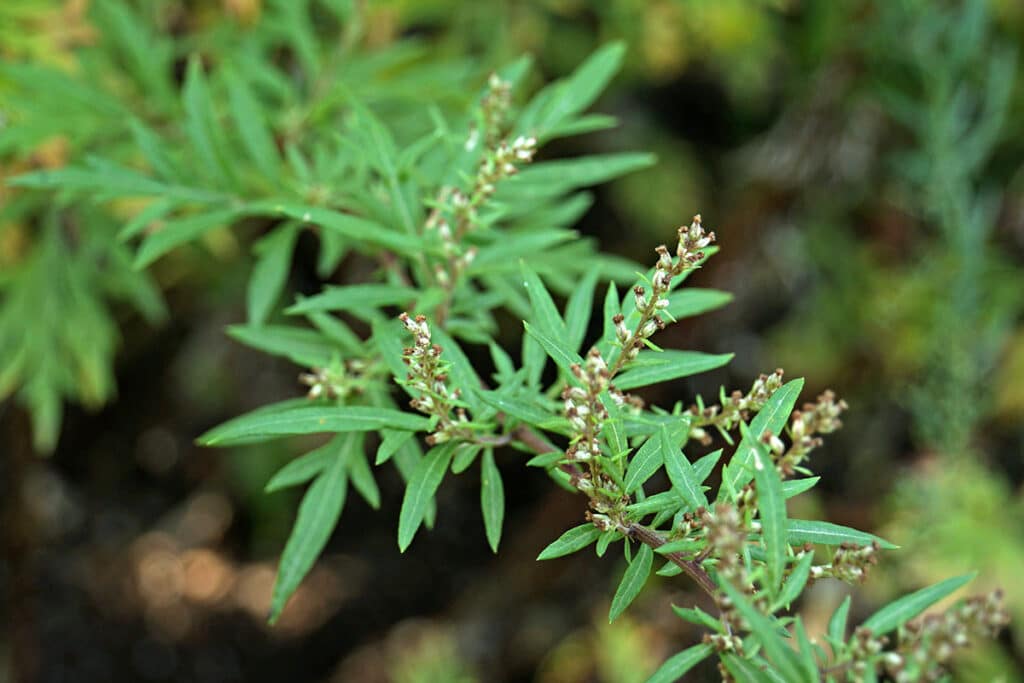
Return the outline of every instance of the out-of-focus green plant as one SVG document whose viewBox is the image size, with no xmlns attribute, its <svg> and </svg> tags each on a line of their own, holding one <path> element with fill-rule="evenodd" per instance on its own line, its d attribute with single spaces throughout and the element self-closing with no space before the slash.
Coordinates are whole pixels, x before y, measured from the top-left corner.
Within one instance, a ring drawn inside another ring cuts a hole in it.
<svg viewBox="0 0 1024 683">
<path fill-rule="evenodd" d="M 456 83 L 470 71 L 465 61 L 426 58 L 423 46 L 404 40 L 370 51 L 356 12 L 345 2 L 268 2 L 196 27 L 190 39 L 198 52 L 186 70 L 184 89 L 179 88 L 177 72 L 185 64 L 168 15 L 156 4 L 142 6 L 109 0 L 63 5 L 17 0 L 0 8 L 3 61 L 0 65 L 0 155 L 7 176 L 37 168 L 36 180 L 0 193 L 0 399 L 14 394 L 32 413 L 36 449 L 49 452 L 58 440 L 64 398 L 96 408 L 114 393 L 112 364 L 118 336 L 112 300 L 126 299 L 153 323 L 164 315 L 155 284 L 141 269 L 174 246 L 208 235 L 212 247 L 215 230 L 244 215 L 239 194 L 251 202 L 287 186 L 289 198 L 326 203 L 345 169 L 325 160 L 335 124 L 357 99 L 400 129 L 429 130 L 430 117 L 410 115 L 409 103 L 430 99 L 435 113 L 465 99 Z M 320 267 L 330 269 L 343 256 L 341 243 L 329 234 Z M 256 317 L 267 313 L 270 291 L 250 293 Z M 144 252 L 131 259 L 129 241 L 153 232 Z M 29 189 L 59 178 L 63 189 L 57 194 Z M 214 82 L 208 84 L 198 54 L 216 65 Z M 93 205 L 110 197 L 131 197 L 101 212 Z M 280 265 L 263 264 L 263 273 L 284 278 Z M 155 172 L 146 178 L 132 169 L 142 163 Z M 301 80 L 287 76 L 295 66 L 303 69 Z M 178 271 L 189 269 L 188 260 L 177 259 Z M 218 92 L 216 112 L 207 90 Z"/>
<path fill-rule="evenodd" d="M 1019 527 L 1020 493 L 1003 482 L 989 427 L 1001 428 L 993 413 L 1001 409 L 1003 426 L 1021 418 L 1013 396 L 1019 381 L 1010 339 L 1020 332 L 1024 282 L 1003 234 L 997 234 L 1012 153 L 1021 103 L 1017 89 L 1017 53 L 1004 36 L 1011 27 L 993 25 L 992 4 L 982 0 L 940 4 L 921 2 L 865 3 L 870 10 L 851 23 L 851 34 L 821 72 L 811 102 L 788 130 L 782 126 L 773 133 L 791 146 L 804 130 L 810 144 L 801 158 L 812 172 L 799 179 L 822 190 L 818 196 L 806 191 L 800 205 L 805 223 L 803 266 L 815 274 L 803 286 L 795 315 L 780 327 L 777 342 L 782 354 L 799 349 L 802 366 L 827 376 L 852 378 L 851 367 L 872 394 L 880 389 L 909 414 L 914 446 L 922 452 L 921 462 L 896 483 L 885 513 L 894 517 L 884 530 L 909 551 L 888 578 L 903 586 L 911 575 L 919 581 L 935 580 L 968 564 L 982 569 L 985 584 L 997 585 L 1018 569 L 1024 546 Z M 778 143 L 768 143 L 777 158 L 785 153 Z M 1015 616 L 1023 613 L 1018 601 L 1010 601 Z M 878 462 L 901 454 L 889 452 L 876 457 Z M 865 452 L 880 442 L 864 439 Z M 852 70 L 850 63 L 863 64 L 862 72 Z"/>
</svg>

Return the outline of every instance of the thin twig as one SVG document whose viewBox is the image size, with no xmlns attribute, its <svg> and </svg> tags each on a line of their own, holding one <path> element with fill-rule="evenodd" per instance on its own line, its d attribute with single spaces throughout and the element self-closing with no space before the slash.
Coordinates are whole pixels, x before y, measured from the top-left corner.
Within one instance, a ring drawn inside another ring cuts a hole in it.
<svg viewBox="0 0 1024 683">
<path fill-rule="evenodd" d="M 664 557 L 680 568 L 698 584 L 708 595 L 713 597 L 716 595 L 717 587 L 709 575 L 698 562 L 688 559 L 678 552 L 665 553 Z M 634 538 L 655 550 L 666 544 L 666 540 L 658 533 L 646 527 L 631 522 L 627 527 L 620 527 L 620 531 L 630 538 Z"/>
</svg>

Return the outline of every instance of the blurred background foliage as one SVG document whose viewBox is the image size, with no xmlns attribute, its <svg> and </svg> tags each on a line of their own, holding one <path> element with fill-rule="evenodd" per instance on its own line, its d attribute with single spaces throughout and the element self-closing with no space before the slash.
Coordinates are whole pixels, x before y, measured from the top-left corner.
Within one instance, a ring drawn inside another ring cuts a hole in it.
<svg viewBox="0 0 1024 683">
<path fill-rule="evenodd" d="M 1024 94 L 1019 84 L 1024 5 L 1014 0 L 775 0 L 532 0 L 504 3 L 421 1 L 158 0 L 154 2 L 6 0 L 0 4 L 0 177 L 80 166 L 97 154 L 131 166 L 155 163 L 146 150 L 147 131 L 176 136 L 189 105 L 178 96 L 192 55 L 229 68 L 273 100 L 278 146 L 330 125 L 353 93 L 406 139 L 431 128 L 423 104 L 462 112 L 492 68 L 528 51 L 546 80 L 564 75 L 607 40 L 627 40 L 627 64 L 597 108 L 621 119 L 617 128 L 559 141 L 543 151 L 548 157 L 628 150 L 654 150 L 660 163 L 598 188 L 580 227 L 608 249 L 639 260 L 698 209 L 718 234 L 723 251 L 694 281 L 735 293 L 729 309 L 678 327 L 679 346 L 738 353 L 732 366 L 712 379 L 736 388 L 777 365 L 808 380 L 809 394 L 831 386 L 851 404 L 845 427 L 814 460 L 824 483 L 805 505 L 837 522 L 877 531 L 900 545 L 859 594 L 862 613 L 891 595 L 973 568 L 982 572 L 973 589 L 1004 586 L 1017 623 L 1003 640 L 962 660 L 958 681 L 1024 678 L 1024 597 L 1013 581 L 1024 561 Z M 135 269 L 128 237 L 165 218 L 160 206 L 0 183 L 0 383 L 5 509 L 0 661 L 35 680 L 316 681 L 641 681 L 670 653 L 697 637 L 663 608 L 690 596 L 685 583 L 664 581 L 643 595 L 630 619 L 601 623 L 615 568 L 582 557 L 540 568 L 531 558 L 580 515 L 578 503 L 534 473 L 508 468 L 508 543 L 495 560 L 481 534 L 459 530 L 460 517 L 476 518 L 473 483 L 445 487 L 438 529 L 400 559 L 392 541 L 402 482 L 382 479 L 383 513 L 356 506 L 274 630 L 264 624 L 275 560 L 292 520 L 294 493 L 263 494 L 266 479 L 299 448 L 276 443 L 225 454 L 199 451 L 191 439 L 222 418 L 300 391 L 291 366 L 240 347 L 224 336 L 225 325 L 243 320 L 250 247 L 268 228 L 257 223 L 211 232 L 146 269 Z M 300 198 L 331 192 L 330 168 L 315 159 L 304 171 L 300 152 L 280 176 Z M 335 270 L 317 262 L 315 245 L 298 238 L 287 286 L 301 293 Z M 843 599 L 841 588 L 822 582 L 801 606 L 809 625 Z M 656 400 L 686 400 L 716 387 L 694 382 Z M 238 193 L 259 198 L 264 176 L 235 178 Z"/>
</svg>

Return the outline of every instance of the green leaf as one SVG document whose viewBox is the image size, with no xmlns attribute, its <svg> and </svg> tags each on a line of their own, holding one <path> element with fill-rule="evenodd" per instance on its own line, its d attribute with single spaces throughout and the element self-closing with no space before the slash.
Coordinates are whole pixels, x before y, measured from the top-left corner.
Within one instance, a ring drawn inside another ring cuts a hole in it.
<svg viewBox="0 0 1024 683">
<path fill-rule="evenodd" d="M 500 472 L 496 466 L 493 454 L 493 449 L 488 448 L 484 450 L 483 456 L 481 460 L 481 506 L 487 539 L 493 552 L 497 553 L 500 540 L 505 509 L 504 491 Z"/>
<path fill-rule="evenodd" d="M 265 322 L 281 294 L 286 284 L 292 259 L 293 250 L 298 234 L 297 228 L 293 226 L 286 226 L 272 232 L 261 240 L 255 247 L 258 257 L 252 271 L 247 290 L 247 305 L 250 325 L 259 326 Z"/>
<path fill-rule="evenodd" d="M 564 345 L 564 335 L 557 340 L 547 335 L 524 321 L 524 326 L 529 336 L 535 339 L 560 368 L 571 375 L 571 366 L 575 364 L 583 365 L 583 359 L 577 354 Z"/>
<path fill-rule="evenodd" d="M 641 545 L 636 555 L 627 568 L 612 600 L 609 615 L 609 622 L 613 622 L 633 601 L 639 594 L 643 588 L 650 574 L 653 560 L 653 552 L 649 545 Z"/>
<path fill-rule="evenodd" d="M 345 458 L 338 456 L 327 467 L 307 491 L 300 505 L 295 524 L 282 555 L 272 596 L 269 620 L 274 624 L 286 603 L 310 569 L 327 542 L 339 519 L 346 495 L 347 487 Z"/>
<path fill-rule="evenodd" d="M 592 310 L 594 296 L 598 275 L 596 271 L 591 270 L 587 273 L 574 290 L 567 303 L 565 313 L 565 324 L 567 331 L 567 344 L 571 350 L 579 350 L 585 337 Z"/>
<path fill-rule="evenodd" d="M 355 120 L 356 127 L 364 136 L 367 152 L 371 161 L 384 177 L 391 200 L 391 206 L 397 215 L 397 220 L 406 234 L 414 234 L 419 220 L 419 215 L 414 216 L 414 211 L 400 183 L 396 161 L 398 156 L 396 144 L 388 128 L 366 107 L 356 105 Z"/>
<path fill-rule="evenodd" d="M 207 178 L 218 181 L 218 185 L 223 186 L 233 178 L 233 172 L 223 156 L 221 131 L 214 115 L 201 60 L 197 55 L 193 55 L 188 62 L 182 94 L 185 113 L 184 127 L 192 145 L 191 151 L 197 156 L 205 169 Z"/>
<path fill-rule="evenodd" d="M 432 423 L 426 418 L 397 410 L 356 406 L 292 408 L 273 412 L 257 411 L 230 420 L 200 436 L 197 441 L 204 446 L 225 446 L 244 441 L 261 440 L 282 436 L 331 432 L 376 431 L 386 428 L 401 429 L 412 431 L 427 431 Z"/>
<path fill-rule="evenodd" d="M 275 473 L 265 486 L 264 491 L 270 493 L 293 486 L 305 483 L 323 471 L 327 465 L 337 458 L 342 447 L 343 436 L 339 435 L 318 448 L 292 460 Z"/>
<path fill-rule="evenodd" d="M 837 546 L 845 542 L 853 543 L 859 545 L 869 545 L 873 542 L 878 542 L 882 549 L 895 549 L 899 547 L 875 535 L 847 527 L 823 521 L 788 519 L 787 538 L 789 544 L 800 545 L 807 542 L 823 545 Z"/>
<path fill-rule="evenodd" d="M 614 316 L 621 312 L 620 300 L 616 286 L 614 282 L 610 282 L 605 296 L 602 315 L 604 324 L 601 340 L 597 346 L 605 358 L 608 358 L 611 351 L 616 340 L 615 327 L 613 320 Z"/>
<path fill-rule="evenodd" d="M 134 269 L 143 269 L 177 247 L 189 242 L 214 229 L 231 225 L 241 214 L 233 208 L 194 215 L 188 217 L 165 221 L 159 231 L 152 233 L 145 238 L 140 246 L 133 264 Z"/>
<path fill-rule="evenodd" d="M 541 280 L 525 261 L 521 261 L 520 265 L 524 288 L 530 301 L 533 315 L 531 322 L 538 330 L 546 335 L 562 341 L 566 340 L 567 329 L 547 289 Z"/>
<path fill-rule="evenodd" d="M 538 425 L 549 421 L 555 416 L 542 405 L 536 402 L 535 396 L 525 392 L 513 395 L 510 391 L 505 390 L 499 391 L 487 391 L 479 390 L 473 394 L 484 402 L 511 417 L 531 425 Z"/>
<path fill-rule="evenodd" d="M 788 609 L 792 603 L 800 596 L 807 582 L 814 557 L 814 552 L 806 552 L 800 559 L 788 577 L 787 576 L 775 604 L 776 608 L 784 607 Z"/>
<path fill-rule="evenodd" d="M 615 386 L 623 391 L 702 373 L 725 365 L 733 358 L 734 354 L 711 354 L 689 351 L 664 351 L 660 352 L 646 351 L 630 362 L 627 369 L 615 379 Z"/>
<path fill-rule="evenodd" d="M 499 272 L 521 272 L 518 266 L 519 258 L 532 258 L 560 244 L 580 239 L 576 231 L 561 229 L 543 229 L 511 232 L 502 232 L 500 237 L 491 244 L 482 246 L 466 272 L 470 274 L 479 274 Z"/>
<path fill-rule="evenodd" d="M 352 313 L 365 320 L 367 310 L 384 306 L 407 305 L 418 297 L 419 291 L 405 286 L 386 284 L 361 284 L 345 286 L 327 286 L 319 294 L 305 298 L 286 309 L 287 314 L 304 314 L 313 311 L 343 311 Z"/>
<path fill-rule="evenodd" d="M 851 601 L 851 596 L 847 595 L 829 620 L 828 629 L 828 637 L 832 641 L 834 650 L 838 644 L 845 643 L 846 637 L 846 628 Z"/>
<path fill-rule="evenodd" d="M 317 330 L 279 325 L 264 325 L 260 327 L 234 325 L 227 328 L 228 335 L 241 343 L 269 354 L 287 358 L 297 365 L 304 367 L 326 367 L 334 357 L 339 355 L 340 347 Z"/>
<path fill-rule="evenodd" d="M 699 315 L 719 308 L 731 302 L 734 297 L 730 293 L 712 289 L 692 288 L 688 287 L 670 293 L 668 297 L 669 304 L 665 312 L 673 318 L 678 319 Z"/>
<path fill-rule="evenodd" d="M 633 493 L 645 483 L 664 464 L 664 456 L 660 438 L 647 438 L 630 460 L 624 483 L 626 495 Z"/>
<path fill-rule="evenodd" d="M 722 657 L 722 661 L 725 665 L 728 671 L 738 683 L 773 683 L 773 679 L 769 676 L 751 660 L 743 658 L 733 654 L 727 654 Z"/>
<path fill-rule="evenodd" d="M 673 604 L 672 609 L 680 618 L 688 622 L 718 633 L 724 632 L 725 628 L 720 619 L 713 617 L 698 607 L 690 608 L 685 608 L 679 607 Z"/>
<path fill-rule="evenodd" d="M 352 484 L 372 509 L 376 510 L 380 508 L 380 492 L 363 450 L 364 435 L 360 433 L 349 433 L 344 436 L 346 446 L 349 477 Z"/>
<path fill-rule="evenodd" d="M 380 431 L 381 437 L 381 441 L 376 456 L 375 465 L 380 465 L 388 461 L 404 444 L 415 436 L 415 432 L 403 430 L 384 429 Z"/>
<path fill-rule="evenodd" d="M 724 449 L 718 449 L 702 457 L 693 463 L 693 468 L 697 481 L 702 484 L 708 478 L 721 457 Z"/>
<path fill-rule="evenodd" d="M 563 451 L 553 451 L 535 456 L 526 462 L 526 466 L 543 468 L 547 469 L 553 467 L 566 456 Z"/>
<path fill-rule="evenodd" d="M 575 553 L 596 541 L 602 532 L 590 523 L 585 523 L 567 531 L 545 548 L 537 557 L 537 561 L 552 559 Z"/>
<path fill-rule="evenodd" d="M 681 495 L 673 489 L 655 494 L 627 506 L 627 510 L 634 518 L 638 519 L 649 514 L 661 512 L 667 510 L 677 510 L 679 507 L 679 502 Z"/>
<path fill-rule="evenodd" d="M 612 42 L 596 51 L 566 79 L 551 86 L 551 94 L 546 100 L 546 104 L 537 115 L 535 119 L 522 121 L 520 125 L 525 127 L 524 132 L 543 137 L 553 129 L 561 125 L 590 106 L 605 88 L 620 67 L 625 53 L 625 45 L 621 42 Z"/>
<path fill-rule="evenodd" d="M 708 644 L 698 644 L 678 653 L 667 660 L 663 664 L 651 677 L 647 679 L 646 683 L 674 683 L 695 666 L 712 654 L 713 650 L 712 646 Z"/>
<path fill-rule="evenodd" d="M 813 476 L 800 479 L 790 480 L 783 482 L 783 493 L 785 498 L 789 499 L 809 490 L 815 486 L 821 478 L 820 476 Z"/>
<path fill-rule="evenodd" d="M 483 447 L 481 445 L 462 442 L 456 447 L 451 468 L 452 474 L 460 474 L 468 469 L 476 459 Z"/>
<path fill-rule="evenodd" d="M 781 434 L 803 387 L 804 379 L 795 379 L 785 384 L 775 391 L 751 422 L 748 437 L 744 437 L 735 451 L 729 466 L 729 482 L 723 482 L 719 495 L 719 500 L 728 489 L 727 484 L 734 490 L 738 489 L 752 478 L 753 443 L 761 438 L 767 430 L 776 435 Z"/>
<path fill-rule="evenodd" d="M 446 442 L 431 449 L 417 465 L 407 485 L 401 508 L 398 531 L 398 545 L 401 552 L 406 552 L 422 522 L 427 507 L 440 485 L 452 459 L 455 447 L 454 442 Z"/>
<path fill-rule="evenodd" d="M 279 166 L 279 155 L 272 133 L 268 127 L 260 104 L 253 95 L 246 80 L 233 69 L 227 68 L 225 77 L 231 114 L 243 145 L 258 169 L 268 179 L 276 178 Z"/>
<path fill-rule="evenodd" d="M 780 628 L 775 620 L 763 614 L 750 602 L 746 596 L 728 582 L 723 580 L 719 586 L 733 602 L 736 609 L 749 624 L 751 632 L 761 644 L 765 653 L 786 682 L 795 683 L 806 680 L 795 660 L 795 655 L 791 648 L 784 642 L 779 632 Z"/>
<path fill-rule="evenodd" d="M 763 445 L 758 441 L 753 441 L 754 449 L 754 473 L 756 484 L 758 507 L 761 524 L 761 540 L 766 555 L 767 583 L 768 592 L 772 597 L 776 596 L 780 587 L 788 549 L 786 504 L 782 489 L 782 482 L 774 463 Z M 741 427 L 745 439 L 749 436 L 746 425 L 741 423 Z"/>
<path fill-rule="evenodd" d="M 249 205 L 247 211 L 252 214 L 259 215 L 284 216 L 316 225 L 350 239 L 354 245 L 368 245 L 389 250 L 402 255 L 417 258 L 425 251 L 423 240 L 417 236 L 396 231 L 370 219 L 325 208 L 312 206 L 262 202 Z"/>
<path fill-rule="evenodd" d="M 663 442 L 660 437 L 647 439 L 630 460 L 624 482 L 625 492 L 631 494 L 651 477 L 664 463 Z M 672 416 L 672 422 L 660 427 L 659 431 L 667 431 L 668 443 L 675 445 L 681 443 L 688 432 L 690 421 L 686 415 Z"/>
<path fill-rule="evenodd" d="M 692 465 L 676 444 L 670 442 L 668 430 L 662 430 L 660 436 L 665 468 L 671 482 L 692 511 L 696 510 L 701 507 L 707 507 L 708 502 L 701 487 L 701 483 Z"/>
<path fill-rule="evenodd" d="M 539 163 L 530 166 L 502 184 L 495 196 L 495 201 L 513 204 L 528 202 L 534 203 L 554 198 L 577 189 L 600 184 L 634 171 L 650 167 L 657 161 L 655 155 L 647 153 L 616 153 L 580 157 Z"/>
<path fill-rule="evenodd" d="M 154 131 L 136 118 L 132 118 L 129 122 L 129 126 L 136 145 L 156 176 L 170 182 L 182 182 L 183 174 L 170 156 L 168 146 L 162 138 Z"/>
<path fill-rule="evenodd" d="M 948 579 L 905 596 L 883 607 L 865 621 L 861 627 L 868 629 L 875 636 L 880 636 L 894 630 L 920 614 L 936 603 L 957 590 L 975 578 L 976 572 Z"/>
</svg>

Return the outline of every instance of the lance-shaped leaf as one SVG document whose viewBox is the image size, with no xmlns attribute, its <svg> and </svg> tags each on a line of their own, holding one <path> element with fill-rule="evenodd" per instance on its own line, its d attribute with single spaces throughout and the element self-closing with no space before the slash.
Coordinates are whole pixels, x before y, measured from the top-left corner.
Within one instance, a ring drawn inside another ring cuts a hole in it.
<svg viewBox="0 0 1024 683">
<path fill-rule="evenodd" d="M 288 463 L 275 473 L 265 486 L 265 492 L 270 493 L 289 487 L 305 483 L 320 473 L 339 456 L 342 446 L 343 434 L 335 437 L 322 446 L 299 457 Z"/>
<path fill-rule="evenodd" d="M 424 431 L 430 429 L 431 421 L 424 417 L 391 409 L 356 406 L 291 408 L 278 411 L 266 411 L 258 410 L 228 421 L 200 436 L 197 442 L 207 446 L 224 446 L 292 435 L 337 432 L 364 431 L 377 431 L 385 428 L 400 429 L 410 431 Z"/>
<path fill-rule="evenodd" d="M 287 314 L 300 314 L 315 311 L 343 311 L 352 313 L 364 319 L 366 310 L 383 306 L 404 305 L 415 300 L 420 292 L 406 286 L 387 284 L 359 284 L 346 286 L 328 286 L 319 294 L 305 298 L 287 309 Z"/>
<path fill-rule="evenodd" d="M 334 356 L 338 356 L 341 349 L 339 345 L 319 331 L 307 328 L 281 325 L 262 325 L 257 327 L 248 325 L 232 325 L 227 328 L 228 335 L 240 343 L 271 355 L 284 357 L 303 367 L 326 367 Z"/>
<path fill-rule="evenodd" d="M 144 268 L 175 248 L 193 240 L 214 229 L 231 225 L 242 214 L 234 208 L 200 213 L 194 215 L 165 221 L 160 230 L 147 236 L 142 243 L 136 255 L 133 265 L 136 269 Z"/>
<path fill-rule="evenodd" d="M 699 315 L 719 308 L 729 303 L 734 298 L 730 293 L 712 289 L 704 289 L 688 287 L 670 293 L 668 297 L 669 304 L 665 312 L 673 318 L 678 319 Z"/>
<path fill-rule="evenodd" d="M 720 501 L 727 489 L 726 484 L 737 490 L 752 478 L 752 463 L 753 453 L 752 444 L 763 436 L 766 431 L 770 431 L 775 435 L 781 434 L 803 387 L 804 379 L 796 379 L 787 383 L 775 391 L 751 422 L 748 434 L 742 440 L 736 450 L 729 467 L 728 482 L 724 482 L 719 495 Z"/>
<path fill-rule="evenodd" d="M 544 549 L 537 557 L 537 561 L 557 558 L 574 553 L 595 542 L 601 534 L 600 530 L 591 523 L 587 523 L 568 530 Z"/>
<path fill-rule="evenodd" d="M 380 492 L 363 449 L 364 433 L 351 432 L 343 435 L 349 472 L 349 478 L 353 486 L 370 506 L 375 510 L 380 508 Z"/>
<path fill-rule="evenodd" d="M 271 601 L 270 618 L 271 624 L 277 619 L 289 598 L 294 592 L 313 564 L 325 545 L 338 521 L 345 500 L 347 487 L 345 459 L 339 454 L 318 477 L 303 497 L 292 532 L 287 542 L 281 559 Z"/>
<path fill-rule="evenodd" d="M 613 621 L 629 606 L 642 590 L 649 576 L 652 567 L 653 557 L 653 552 L 649 545 L 641 545 L 635 556 L 627 568 L 612 600 L 609 615 L 609 622 Z"/>
<path fill-rule="evenodd" d="M 565 322 L 567 333 L 567 344 L 571 350 L 579 350 L 585 336 L 593 305 L 594 293 L 598 277 L 597 271 L 592 270 L 587 273 L 574 290 L 566 305 Z"/>
<path fill-rule="evenodd" d="M 701 486 L 701 482 L 691 463 L 680 450 L 677 444 L 670 441 L 668 431 L 664 429 L 660 434 L 665 467 L 670 480 L 675 488 L 688 505 L 690 510 L 696 510 L 700 507 L 707 507 L 708 502 Z"/>
<path fill-rule="evenodd" d="M 788 547 L 787 540 L 787 522 L 786 505 L 781 479 L 775 465 L 763 444 L 750 438 L 749 431 L 746 425 L 741 423 L 741 428 L 745 441 L 749 440 L 754 450 L 753 468 L 756 485 L 758 510 L 761 523 L 761 538 L 766 558 L 767 578 L 767 587 L 770 594 L 775 597 L 779 589 L 785 564 Z"/>
<path fill-rule="evenodd" d="M 530 325 L 530 323 L 524 322 L 524 326 L 529 336 L 536 340 L 561 369 L 571 374 L 571 366 L 575 364 L 582 365 L 583 361 L 581 357 L 565 345 L 564 338 L 558 339 L 551 337 Z"/>
<path fill-rule="evenodd" d="M 520 264 L 523 284 L 531 304 L 532 317 L 531 321 L 537 330 L 565 344 L 567 332 L 566 326 L 546 287 L 533 270 L 524 261 Z"/>
<path fill-rule="evenodd" d="M 492 449 L 488 448 L 484 452 L 481 462 L 481 506 L 486 535 L 493 552 L 497 553 L 500 540 L 505 509 L 505 502 L 503 485 L 500 472 L 495 463 Z"/>
<path fill-rule="evenodd" d="M 920 614 L 939 601 L 949 595 L 975 578 L 976 572 L 948 579 L 905 596 L 883 607 L 865 621 L 861 626 L 869 630 L 873 635 L 880 636 L 896 629 Z"/>
<path fill-rule="evenodd" d="M 800 596 L 808 580 L 814 557 L 814 552 L 806 552 L 799 560 L 784 582 L 778 598 L 773 605 L 776 609 L 784 607 L 788 609 L 793 601 Z"/>
<path fill-rule="evenodd" d="M 535 134 L 543 138 L 584 110 L 594 102 L 620 67 L 625 51 L 624 43 L 616 42 L 607 45 L 596 51 L 567 78 L 550 85 L 524 110 L 517 124 L 517 130 L 523 134 Z"/>
<path fill-rule="evenodd" d="M 734 354 L 709 354 L 691 351 L 665 351 L 661 352 L 645 351 L 628 364 L 628 369 L 616 377 L 615 384 L 618 389 L 628 390 L 694 375 L 726 365 L 732 358 Z"/>
<path fill-rule="evenodd" d="M 664 443 L 658 435 L 647 440 L 630 460 L 625 478 L 624 484 L 626 493 L 630 494 L 645 483 L 664 463 Z M 689 430 L 690 421 L 688 415 L 671 416 L 672 421 L 659 427 L 659 431 L 667 432 L 667 442 L 673 445 L 680 444 Z"/>
<path fill-rule="evenodd" d="M 748 623 L 752 634 L 757 638 L 765 652 L 785 681 L 795 683 L 808 680 L 802 671 L 795 653 L 783 639 L 779 632 L 785 633 L 775 620 L 763 614 L 750 602 L 746 596 L 727 581 L 722 581 L 719 586 L 731 599 L 736 609 Z"/>
<path fill-rule="evenodd" d="M 287 225 L 272 232 L 257 243 L 255 250 L 258 256 L 248 283 L 247 296 L 247 306 L 250 325 L 261 326 L 270 315 L 286 284 L 291 263 L 294 245 L 298 235 L 298 228 Z"/>
<path fill-rule="evenodd" d="M 709 644 L 698 644 L 678 653 L 665 661 L 651 677 L 647 679 L 646 683 L 674 683 L 680 679 L 695 666 L 712 654 L 714 648 Z"/>
<path fill-rule="evenodd" d="M 400 551 L 404 552 L 411 543 L 422 522 L 427 509 L 441 483 L 453 456 L 455 446 L 455 442 L 447 442 L 433 448 L 420 460 L 412 474 L 407 485 L 401 509 L 398 530 L 398 543 Z"/>
<path fill-rule="evenodd" d="M 242 143 L 251 158 L 262 174 L 268 178 L 275 178 L 279 165 L 279 156 L 272 132 L 268 128 L 263 110 L 251 92 L 246 79 L 242 77 L 233 69 L 228 68 L 225 78 L 228 91 L 230 109 Z"/>
<path fill-rule="evenodd" d="M 875 535 L 847 527 L 823 521 L 790 519 L 787 528 L 787 538 L 789 543 L 793 545 L 800 545 L 807 542 L 822 545 L 838 546 L 845 542 L 864 546 L 876 541 L 882 549 L 897 549 L 897 546 Z"/>
</svg>

